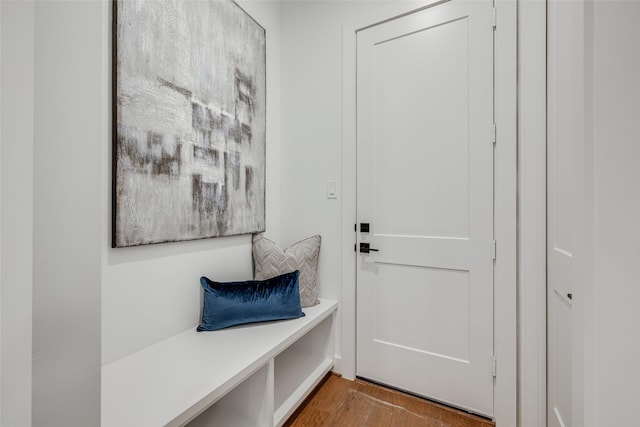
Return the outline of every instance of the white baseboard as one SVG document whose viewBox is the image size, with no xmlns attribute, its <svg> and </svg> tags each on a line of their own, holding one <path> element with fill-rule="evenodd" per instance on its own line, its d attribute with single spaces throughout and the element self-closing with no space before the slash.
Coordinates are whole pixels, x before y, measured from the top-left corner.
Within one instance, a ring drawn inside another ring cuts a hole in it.
<svg viewBox="0 0 640 427">
<path fill-rule="evenodd" d="M 335 356 L 334 361 L 334 366 L 332 371 L 337 374 L 342 375 L 343 375 L 343 370 L 342 368 L 343 364 L 342 357 L 340 356 Z"/>
</svg>

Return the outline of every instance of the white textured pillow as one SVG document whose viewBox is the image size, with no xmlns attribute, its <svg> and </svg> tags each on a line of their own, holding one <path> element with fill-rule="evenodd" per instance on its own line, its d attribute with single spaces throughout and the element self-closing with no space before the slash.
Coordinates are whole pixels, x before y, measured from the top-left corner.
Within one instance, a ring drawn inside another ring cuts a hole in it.
<svg viewBox="0 0 640 427">
<path fill-rule="evenodd" d="M 318 304 L 317 279 L 317 270 L 321 241 L 321 236 L 317 235 L 308 238 L 296 243 L 283 251 L 272 241 L 266 238 L 260 233 L 253 236 L 252 252 L 253 256 L 254 280 L 264 280 L 297 270 L 301 271 L 299 282 L 301 306 L 308 307 Z"/>
</svg>

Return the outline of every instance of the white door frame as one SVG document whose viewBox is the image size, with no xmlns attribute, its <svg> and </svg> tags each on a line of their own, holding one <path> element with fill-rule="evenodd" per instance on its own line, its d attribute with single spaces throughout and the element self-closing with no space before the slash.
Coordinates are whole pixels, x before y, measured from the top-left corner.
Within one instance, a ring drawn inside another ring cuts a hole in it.
<svg viewBox="0 0 640 427">
<path fill-rule="evenodd" d="M 546 307 L 547 303 L 546 286 L 546 73 L 546 49 L 547 45 L 546 30 L 546 0 L 527 0 L 518 2 L 518 124 L 518 290 L 518 351 L 519 355 L 518 376 L 519 380 L 518 423 L 519 427 L 534 427 L 545 426 L 547 422 L 546 359 Z"/>
<path fill-rule="evenodd" d="M 494 392 L 495 419 L 500 427 L 517 426 L 517 318 L 516 314 L 517 294 L 517 245 L 516 226 L 517 204 L 517 89 L 516 85 L 517 61 L 517 0 L 495 0 L 497 11 L 497 30 L 495 34 L 495 81 L 497 137 L 495 156 L 495 236 L 497 243 L 497 258 L 495 268 L 495 302 L 494 347 L 497 360 L 497 373 Z M 356 253 L 349 250 L 355 244 L 356 198 L 356 31 L 377 23 L 423 8 L 431 7 L 442 2 L 438 0 L 385 3 L 358 21 L 343 25 L 343 222 L 342 302 L 341 307 L 342 323 L 341 352 L 338 356 L 338 369 L 346 379 L 355 378 L 356 306 Z"/>
</svg>

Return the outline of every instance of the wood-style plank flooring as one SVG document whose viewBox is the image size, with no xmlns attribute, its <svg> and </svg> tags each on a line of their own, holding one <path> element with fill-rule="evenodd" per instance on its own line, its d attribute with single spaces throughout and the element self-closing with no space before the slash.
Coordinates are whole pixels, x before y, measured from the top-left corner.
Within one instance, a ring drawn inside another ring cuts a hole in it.
<svg viewBox="0 0 640 427">
<path fill-rule="evenodd" d="M 330 426 L 343 427 L 351 426 L 364 427 L 391 426 L 416 427 L 494 427 L 494 423 L 482 418 L 452 409 L 432 402 L 361 380 L 349 381 L 331 373 L 284 425 L 287 427 L 326 427 Z"/>
</svg>

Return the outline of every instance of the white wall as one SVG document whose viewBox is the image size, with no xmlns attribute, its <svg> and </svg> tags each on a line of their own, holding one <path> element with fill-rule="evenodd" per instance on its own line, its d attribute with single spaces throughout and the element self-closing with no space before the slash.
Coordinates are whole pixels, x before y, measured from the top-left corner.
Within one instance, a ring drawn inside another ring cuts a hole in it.
<svg viewBox="0 0 640 427">
<path fill-rule="evenodd" d="M 282 131 L 282 229 L 280 245 L 284 247 L 317 233 L 322 236 L 319 264 L 318 289 L 321 297 L 341 300 L 342 218 L 342 190 L 338 189 L 338 199 L 326 199 L 327 180 L 338 180 L 340 189 L 342 168 L 342 65 L 342 25 L 344 13 L 356 8 L 344 2 L 288 1 L 282 3 L 282 121 L 284 125 Z M 340 354 L 340 325 L 338 327 L 336 352 Z"/>
<path fill-rule="evenodd" d="M 1 276 L 0 305 L 0 426 L 31 426 L 31 378 L 32 329 L 33 227 L 33 117 L 34 100 L 33 96 L 34 58 L 34 3 L 29 1 L 1 1 L 0 6 L 0 142 L 1 175 L 0 180 L 0 224 L 1 246 L 0 270 Z"/>
<path fill-rule="evenodd" d="M 101 85 L 105 71 L 101 50 L 102 6 L 100 2 L 37 1 L 35 5 L 34 146 L 34 261 L 33 296 L 33 426 L 81 426 L 100 425 L 100 396 L 101 250 L 100 225 L 102 221 L 101 201 L 102 146 L 105 141 L 102 120 L 110 108 L 103 98 Z"/>
<path fill-rule="evenodd" d="M 637 406 L 640 393 L 640 341 L 638 337 L 640 289 L 638 270 L 640 262 L 640 168 L 637 163 L 640 158 L 640 140 L 638 126 L 640 119 L 640 51 L 638 47 L 640 28 L 637 21 L 640 16 L 640 1 L 595 1 L 593 14 L 594 38 L 593 101 L 590 106 L 593 110 L 594 159 L 595 235 L 595 304 L 594 321 L 585 326 L 594 328 L 595 338 L 594 347 L 586 350 L 594 352 L 596 383 L 584 385 L 595 390 L 597 403 L 592 426 L 637 426 Z"/>
<path fill-rule="evenodd" d="M 251 249 L 251 236 L 241 236 L 117 249 L 110 248 L 110 225 L 111 157 L 108 137 L 102 155 L 102 222 L 101 226 L 102 268 L 102 346 L 102 362 L 108 363 L 196 325 L 200 315 L 201 294 L 199 277 L 204 275 L 217 280 L 243 280 L 252 278 Z M 266 235 L 277 241 L 280 237 L 280 10 L 280 3 L 276 1 L 240 1 L 241 6 L 267 30 L 267 110 Z M 105 49 L 102 54 L 103 60 L 110 64 L 110 49 Z M 105 28 L 100 35 L 109 42 L 110 28 Z M 109 80 L 104 80 L 99 87 L 107 87 Z M 107 22 L 107 16 L 102 16 L 103 22 Z M 105 99 L 105 105 L 109 105 L 110 99 Z M 110 9 L 104 12 L 110 15 Z"/>
</svg>

